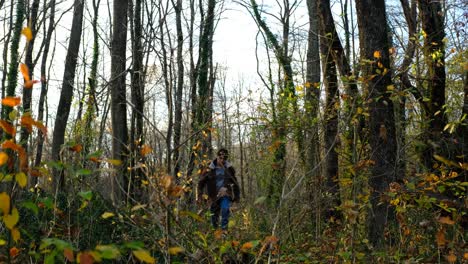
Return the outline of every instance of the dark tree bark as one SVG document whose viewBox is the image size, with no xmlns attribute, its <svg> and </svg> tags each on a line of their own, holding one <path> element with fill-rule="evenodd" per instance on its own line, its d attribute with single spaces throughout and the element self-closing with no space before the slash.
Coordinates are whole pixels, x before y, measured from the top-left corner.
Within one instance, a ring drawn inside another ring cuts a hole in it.
<svg viewBox="0 0 468 264">
<path fill-rule="evenodd" d="M 29 70 L 29 80 L 33 80 L 33 72 L 35 66 L 33 62 L 33 54 L 34 46 L 36 38 L 36 34 L 38 30 L 37 26 L 38 12 L 40 1 L 38 0 L 33 0 L 31 7 L 31 13 L 28 19 L 28 23 L 32 32 L 32 38 L 27 44 L 26 54 L 25 59 L 25 63 Z M 25 87 L 23 90 L 23 114 L 31 114 L 32 87 Z M 28 154 L 28 141 L 30 133 L 26 127 L 22 127 L 20 141 L 23 147 Z"/>
<path fill-rule="evenodd" d="M 205 131 L 207 134 L 210 130 L 211 126 L 212 112 L 209 106 L 211 98 L 210 97 L 210 62 L 213 55 L 213 49 L 212 51 L 214 29 L 216 0 L 208 0 L 206 15 L 203 22 L 203 30 L 200 39 L 200 54 L 199 52 L 200 64 L 197 73 L 197 86 L 198 90 L 196 110 L 196 115 L 195 117 L 197 130 Z M 206 136 L 202 135 L 199 139 L 201 143 L 201 148 L 199 154 L 208 154 L 212 148 L 211 143 Z"/>
<path fill-rule="evenodd" d="M 325 95 L 324 126 L 325 172 L 325 188 L 324 192 L 328 198 L 327 204 L 326 217 L 337 217 L 337 207 L 339 206 L 340 198 L 338 183 L 338 154 L 337 150 L 338 132 L 338 107 L 339 97 L 337 71 L 336 63 L 333 58 L 333 54 L 335 51 L 333 48 L 334 41 L 333 36 L 330 32 L 326 31 L 330 25 L 326 24 L 334 21 L 325 21 L 322 13 L 320 27 L 320 49 L 322 58 L 323 72 L 323 81 L 325 89 Z M 319 1 L 319 10 L 323 9 L 324 4 L 329 6 L 329 1 Z"/>
<path fill-rule="evenodd" d="M 56 161 L 60 161 L 60 151 L 65 139 L 65 133 L 70 111 L 70 108 L 73 96 L 75 72 L 76 68 L 78 55 L 81 41 L 84 4 L 84 0 L 74 0 L 74 9 L 72 25 L 68 48 L 65 62 L 62 86 L 54 127 L 52 145 L 52 160 Z M 54 189 L 63 190 L 65 184 L 63 171 L 59 170 L 54 170 L 53 177 L 53 183 Z"/>
<path fill-rule="evenodd" d="M 444 15 L 440 1 L 424 0 L 418 0 L 420 16 L 422 20 L 422 29 L 425 33 L 423 52 L 425 58 L 425 62 L 428 68 L 427 75 L 427 87 L 430 96 L 430 100 L 427 108 L 426 117 L 429 121 L 428 125 L 425 132 L 427 139 L 427 146 L 423 156 L 425 166 L 429 169 L 432 168 L 433 161 L 433 156 L 438 150 L 433 147 L 440 144 L 443 134 L 443 130 L 447 122 L 445 111 L 443 108 L 445 104 L 445 82 L 446 78 L 445 67 L 445 45 L 443 40 L 445 36 L 444 27 Z"/>
<path fill-rule="evenodd" d="M 38 105 L 38 121 L 41 122 L 44 120 L 44 115 L 45 101 L 47 93 L 48 87 L 48 83 L 46 79 L 47 66 L 47 62 L 55 21 L 55 0 L 49 2 L 50 10 L 49 23 L 44 41 L 44 48 L 42 56 L 40 69 L 41 75 L 41 90 Z M 37 141 L 37 147 L 35 159 L 34 164 L 36 167 L 40 165 L 42 161 L 42 155 L 45 136 L 40 129 L 38 130 Z M 31 185 L 35 186 L 37 182 L 37 178 L 32 176 L 31 181 Z M 46 13 L 45 7 L 43 12 Z M 46 4 L 44 2 L 44 7 Z M 45 23 L 44 28 L 45 30 Z"/>
<path fill-rule="evenodd" d="M 8 69 L 7 77 L 6 96 L 15 96 L 16 89 L 18 77 L 19 54 L 18 52 L 21 34 L 23 19 L 24 21 L 25 7 L 25 0 L 19 0 L 16 5 L 16 17 L 13 29 L 11 42 L 10 49 L 10 61 Z M 2 120 L 9 120 L 8 116 L 12 109 L 12 107 L 2 105 Z M 4 137 L 9 137 L 8 133 L 4 133 Z"/>
<path fill-rule="evenodd" d="M 128 0 L 115 0 L 113 6 L 113 23 L 111 51 L 111 81 L 110 85 L 111 95 L 111 114 L 113 138 L 112 141 L 112 148 L 113 158 L 122 161 L 120 165 L 116 166 L 116 174 L 113 181 L 113 187 L 112 194 L 114 203 L 118 203 L 122 202 L 123 195 L 128 192 L 130 184 L 127 169 L 127 162 L 129 150 L 126 103 L 126 52 L 127 30 L 127 18 Z"/>
<path fill-rule="evenodd" d="M 389 210 L 389 203 L 381 200 L 383 194 L 388 188 L 389 183 L 395 180 L 396 153 L 395 123 L 393 105 L 386 88 L 391 84 L 391 76 L 389 54 L 389 41 L 387 27 L 387 18 L 384 0 L 356 0 L 356 7 L 358 20 L 361 56 L 363 60 L 372 61 L 372 63 L 365 63 L 363 68 L 364 88 L 368 96 L 370 117 L 368 126 L 370 137 L 370 159 L 375 163 L 372 168 L 369 183 L 371 190 L 371 210 L 369 214 L 369 239 L 374 246 L 378 247 L 382 246 Z"/>
<path fill-rule="evenodd" d="M 133 8 L 129 8 L 130 17 L 129 18 L 132 23 L 131 30 L 133 67 L 131 71 L 131 94 L 132 108 L 130 136 L 131 151 L 132 155 L 131 165 L 132 169 L 138 162 L 142 162 L 144 158 L 139 151 L 145 143 L 143 122 L 144 104 L 144 78 L 143 55 L 143 46 L 141 40 L 143 36 L 142 15 L 142 0 L 135 0 Z M 131 188 L 130 193 L 135 194 L 135 198 L 140 197 L 139 201 L 141 201 L 141 195 L 137 195 L 141 191 L 138 187 L 144 175 L 143 171 L 140 169 L 131 170 L 130 180 L 131 182 Z"/>
<path fill-rule="evenodd" d="M 184 72 L 183 49 L 183 41 L 182 20 L 182 0 L 176 0 L 176 2 L 172 1 L 176 16 L 177 45 L 177 81 L 175 95 L 174 134 L 174 147 L 173 151 L 174 175 L 177 178 L 180 171 L 180 142 L 181 138 L 182 118 L 182 101 L 184 82 Z"/>
</svg>

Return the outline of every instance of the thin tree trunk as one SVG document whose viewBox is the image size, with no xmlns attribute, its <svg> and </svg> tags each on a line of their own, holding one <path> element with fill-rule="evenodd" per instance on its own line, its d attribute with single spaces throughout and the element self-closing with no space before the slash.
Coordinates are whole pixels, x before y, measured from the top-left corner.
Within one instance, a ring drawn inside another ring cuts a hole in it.
<svg viewBox="0 0 468 264">
<path fill-rule="evenodd" d="M 129 9 L 130 16 L 130 20 L 133 25 L 131 26 L 132 30 L 131 39 L 132 37 L 132 43 L 133 65 L 131 79 L 131 92 L 132 108 L 130 142 L 132 147 L 131 151 L 132 155 L 131 167 L 133 168 L 137 163 L 138 161 L 142 162 L 144 157 L 140 153 L 139 149 L 145 142 L 143 130 L 144 95 L 144 84 L 143 61 L 143 49 L 141 40 L 143 36 L 142 17 L 142 0 L 136 0 L 133 9 L 133 13 L 131 6 Z M 137 183 L 141 181 L 144 174 L 141 168 L 131 172 L 131 182 L 136 181 Z M 130 192 L 137 194 L 140 190 L 137 188 L 138 184 L 132 184 L 133 189 Z"/>
<path fill-rule="evenodd" d="M 128 194 L 127 198 L 132 197 L 132 194 L 128 193 L 131 190 L 130 185 L 135 183 L 129 181 L 127 167 L 127 162 L 129 150 L 129 146 L 127 120 L 126 93 L 126 53 L 127 31 L 127 18 L 128 0 L 115 0 L 113 4 L 113 23 L 111 51 L 111 80 L 110 84 L 111 100 L 111 114 L 113 138 L 112 139 L 112 148 L 113 158 L 122 161 L 116 167 L 116 174 L 113 178 L 113 184 L 112 197 L 114 204 L 122 203 L 125 194 Z"/>
<path fill-rule="evenodd" d="M 27 44 L 27 49 L 25 59 L 25 63 L 29 70 L 29 79 L 32 80 L 33 78 L 33 73 L 35 65 L 33 63 L 33 54 L 34 46 L 36 38 L 36 34 L 38 30 L 37 27 L 38 12 L 40 0 L 34 0 L 31 6 L 31 12 L 29 20 L 28 18 L 28 23 L 32 32 L 32 38 Z M 31 114 L 32 87 L 25 87 L 23 90 L 23 110 L 24 114 Z M 28 141 L 30 133 L 26 127 L 22 127 L 20 141 L 23 147 L 28 154 Z"/>
<path fill-rule="evenodd" d="M 75 0 L 74 5 L 74 10 L 72 26 L 66 58 L 61 93 L 57 110 L 53 134 L 52 147 L 52 160 L 56 161 L 60 161 L 60 151 L 65 139 L 65 133 L 71 106 L 73 96 L 75 72 L 76 71 L 77 61 L 81 40 L 84 4 L 84 0 Z M 54 170 L 53 177 L 53 182 L 54 190 L 63 190 L 65 184 L 63 171 L 59 170 Z"/>
<path fill-rule="evenodd" d="M 38 121 L 41 122 L 44 120 L 44 108 L 47 91 L 48 83 L 46 79 L 47 73 L 47 62 L 55 21 L 55 0 L 53 0 L 49 3 L 50 9 L 49 24 L 47 30 L 46 36 L 44 42 L 44 48 L 42 56 L 40 72 L 41 72 L 41 90 L 39 98 L 38 107 Z M 37 141 L 37 147 L 35 160 L 34 165 L 36 167 L 40 165 L 42 161 L 42 155 L 45 136 L 40 129 L 38 130 Z M 37 178 L 32 176 L 31 181 L 31 186 L 35 186 L 37 182 Z M 45 8 L 44 10 L 45 14 L 46 12 Z M 46 6 L 46 3 L 43 5 Z M 45 30 L 45 23 L 44 28 Z"/>
<path fill-rule="evenodd" d="M 182 101 L 184 82 L 184 72 L 183 49 L 183 45 L 182 16 L 182 0 L 176 0 L 176 4 L 173 0 L 173 6 L 175 11 L 176 17 L 177 44 L 177 80 L 175 96 L 174 131 L 174 146 L 173 153 L 174 173 L 174 177 L 178 178 L 178 175 L 180 171 L 180 142 L 181 138 L 182 118 Z"/>
</svg>

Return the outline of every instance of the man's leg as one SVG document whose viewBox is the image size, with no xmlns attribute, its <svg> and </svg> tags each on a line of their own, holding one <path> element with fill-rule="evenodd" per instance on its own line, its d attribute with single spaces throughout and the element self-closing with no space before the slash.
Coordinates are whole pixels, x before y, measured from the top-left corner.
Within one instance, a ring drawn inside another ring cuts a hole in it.
<svg viewBox="0 0 468 264">
<path fill-rule="evenodd" d="M 211 216 L 211 220 L 213 228 L 218 228 L 218 224 L 220 211 L 220 201 L 218 200 L 212 202 L 210 208 Z"/>
<path fill-rule="evenodd" d="M 231 202 L 229 198 L 230 197 L 225 196 L 220 199 L 221 215 L 221 227 L 223 230 L 227 230 L 228 226 L 230 211 Z"/>
</svg>

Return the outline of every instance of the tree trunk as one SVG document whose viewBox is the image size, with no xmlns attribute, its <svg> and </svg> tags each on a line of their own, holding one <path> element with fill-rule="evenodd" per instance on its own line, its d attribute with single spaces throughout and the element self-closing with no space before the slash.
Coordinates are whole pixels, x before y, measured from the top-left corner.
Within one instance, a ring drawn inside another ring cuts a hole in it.
<svg viewBox="0 0 468 264">
<path fill-rule="evenodd" d="M 306 162 L 305 166 L 311 203 L 311 208 L 319 208 L 317 202 L 320 191 L 316 187 L 319 181 L 318 177 L 320 171 L 318 167 L 320 155 L 318 128 L 318 124 L 317 120 L 319 111 L 320 89 L 316 89 L 320 82 L 320 61 L 319 40 L 318 36 L 319 32 L 318 9 L 316 0 L 307 0 L 309 24 L 308 39 L 308 45 L 306 61 L 306 102 L 305 107 L 307 122 L 306 129 L 306 142 L 307 148 Z M 318 214 L 314 214 L 315 218 L 315 222 L 317 226 L 320 221 Z"/>
<path fill-rule="evenodd" d="M 427 86 L 430 95 L 430 99 L 426 116 L 429 122 L 425 132 L 428 141 L 426 149 L 423 155 L 425 165 L 428 169 L 432 168 L 433 160 L 433 155 L 439 150 L 432 146 L 437 146 L 441 143 L 441 139 L 443 135 L 443 130 L 447 122 L 445 111 L 443 108 L 445 104 L 445 82 L 446 78 L 445 67 L 445 48 L 444 39 L 445 35 L 444 28 L 444 15 L 440 1 L 424 0 L 418 0 L 420 15 L 422 22 L 422 29 L 425 33 L 423 51 L 426 64 L 428 68 L 427 77 Z"/>
<path fill-rule="evenodd" d="M 132 108 L 130 142 L 131 146 L 132 158 L 131 166 L 134 167 L 139 162 L 143 162 L 144 157 L 140 153 L 139 148 L 145 144 L 143 125 L 144 99 L 144 85 L 143 62 L 143 48 L 141 40 L 143 36 L 142 17 L 142 0 L 136 0 L 133 8 L 132 45 L 133 65 L 131 79 L 131 92 Z M 131 193 L 137 194 L 141 190 L 137 187 L 144 176 L 142 169 L 132 170 L 131 181 Z"/>
<path fill-rule="evenodd" d="M 338 185 L 338 154 L 337 150 L 338 130 L 338 108 L 339 96 L 338 87 L 337 68 L 332 56 L 334 50 L 332 49 L 334 40 L 332 39 L 332 35 L 325 31 L 326 29 L 323 17 L 320 26 L 320 31 L 321 35 L 320 42 L 320 47 L 322 59 L 324 84 L 325 90 L 325 95 L 324 126 L 325 172 L 325 187 L 324 194 L 329 198 L 326 204 L 327 208 L 325 216 L 328 218 L 333 216 L 337 217 L 337 207 L 339 206 L 340 196 Z M 322 4 L 324 3 L 319 3 L 319 8 Z"/>
<path fill-rule="evenodd" d="M 44 119 L 44 108 L 48 87 L 48 83 L 46 79 L 47 73 L 47 62 L 55 21 L 55 0 L 49 2 L 50 8 L 50 12 L 49 23 L 47 31 L 44 42 L 44 48 L 41 61 L 41 66 L 40 70 L 41 74 L 41 90 L 38 105 L 38 115 L 37 120 L 41 123 Z M 42 161 L 42 155 L 45 136 L 40 129 L 38 130 L 37 141 L 37 146 L 36 155 L 34 163 L 36 167 L 40 165 Z M 37 182 L 37 178 L 32 176 L 31 181 L 31 186 L 35 186 Z M 44 8 L 44 14 L 46 11 Z M 46 3 L 43 4 L 46 6 Z"/>
<path fill-rule="evenodd" d="M 182 118 L 182 101 L 184 82 L 184 72 L 183 49 L 183 45 L 182 18 L 182 0 L 176 0 L 176 5 L 173 0 L 173 4 L 176 16 L 177 45 L 177 81 L 175 95 L 174 134 L 174 146 L 173 153 L 174 173 L 174 177 L 178 178 L 178 176 L 180 169 L 180 142 L 181 138 Z"/>
<path fill-rule="evenodd" d="M 369 103 L 369 111 L 370 159 L 375 163 L 372 168 L 369 183 L 371 190 L 371 210 L 369 214 L 369 239 L 375 247 L 382 247 L 388 214 L 391 213 L 388 202 L 382 201 L 381 196 L 388 188 L 389 183 L 395 180 L 396 158 L 396 145 L 393 103 L 387 92 L 387 87 L 392 84 L 391 77 L 389 54 L 389 44 L 386 13 L 384 0 L 356 0 L 356 7 L 358 20 L 361 55 L 362 59 L 373 63 L 365 63 L 362 75 L 364 79 L 363 87 L 367 94 Z"/>
<path fill-rule="evenodd" d="M 61 94 L 60 97 L 54 127 L 52 145 L 52 160 L 56 161 L 60 161 L 60 151 L 65 139 L 65 133 L 69 115 L 73 94 L 75 73 L 80 45 L 81 39 L 84 4 L 84 0 L 75 0 L 74 5 L 74 11 L 71 31 L 70 35 L 69 44 L 67 51 Z M 54 190 L 62 190 L 65 184 L 63 171 L 59 170 L 54 170 L 53 177 L 53 184 Z"/>
<path fill-rule="evenodd" d="M 208 0 L 207 12 L 203 22 L 203 31 L 200 38 L 200 65 L 197 72 L 197 84 L 198 92 L 196 110 L 197 130 L 204 131 L 209 131 L 211 127 L 209 126 L 212 118 L 212 113 L 210 107 L 209 108 L 211 98 L 210 97 L 210 63 L 213 53 L 212 49 L 214 29 L 216 0 Z M 207 154 L 212 150 L 211 142 L 209 141 L 207 136 L 203 136 L 203 132 L 199 138 L 201 144 L 201 148 L 199 152 L 201 158 L 203 154 Z"/>
<path fill-rule="evenodd" d="M 33 63 L 33 56 L 34 44 L 36 39 L 37 27 L 38 12 L 40 0 L 34 0 L 31 6 L 31 13 L 29 18 L 28 23 L 32 32 L 32 39 L 27 43 L 27 47 L 25 59 L 25 63 L 29 70 L 29 79 L 32 80 L 33 78 L 33 73 L 35 65 Z M 23 114 L 31 114 L 32 87 L 25 87 L 23 90 Z M 26 127 L 21 127 L 21 134 L 20 141 L 23 147 L 28 154 L 28 141 L 30 133 Z"/>
<path fill-rule="evenodd" d="M 125 194 L 129 194 L 128 198 L 132 196 L 128 191 L 131 183 L 128 178 L 127 165 L 127 161 L 129 150 L 126 103 L 126 53 L 127 31 L 127 18 L 128 0 L 115 0 L 113 4 L 113 24 L 111 48 L 111 80 L 110 84 L 111 100 L 111 114 L 113 138 L 112 139 L 112 147 L 113 159 L 120 160 L 121 164 L 116 166 L 116 172 L 115 177 L 112 177 L 113 183 L 112 197 L 115 204 L 121 203 Z"/>
</svg>

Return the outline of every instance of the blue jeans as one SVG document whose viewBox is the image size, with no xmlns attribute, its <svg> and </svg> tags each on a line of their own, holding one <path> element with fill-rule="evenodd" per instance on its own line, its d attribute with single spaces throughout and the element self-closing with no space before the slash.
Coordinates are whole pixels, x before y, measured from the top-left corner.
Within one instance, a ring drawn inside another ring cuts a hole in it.
<svg viewBox="0 0 468 264">
<path fill-rule="evenodd" d="M 210 210 L 212 215 L 211 216 L 211 221 L 214 228 L 218 228 L 218 223 L 220 214 L 221 212 L 221 229 L 226 230 L 227 230 L 228 226 L 230 211 L 231 201 L 229 197 L 225 196 L 220 198 L 211 204 Z"/>
</svg>

